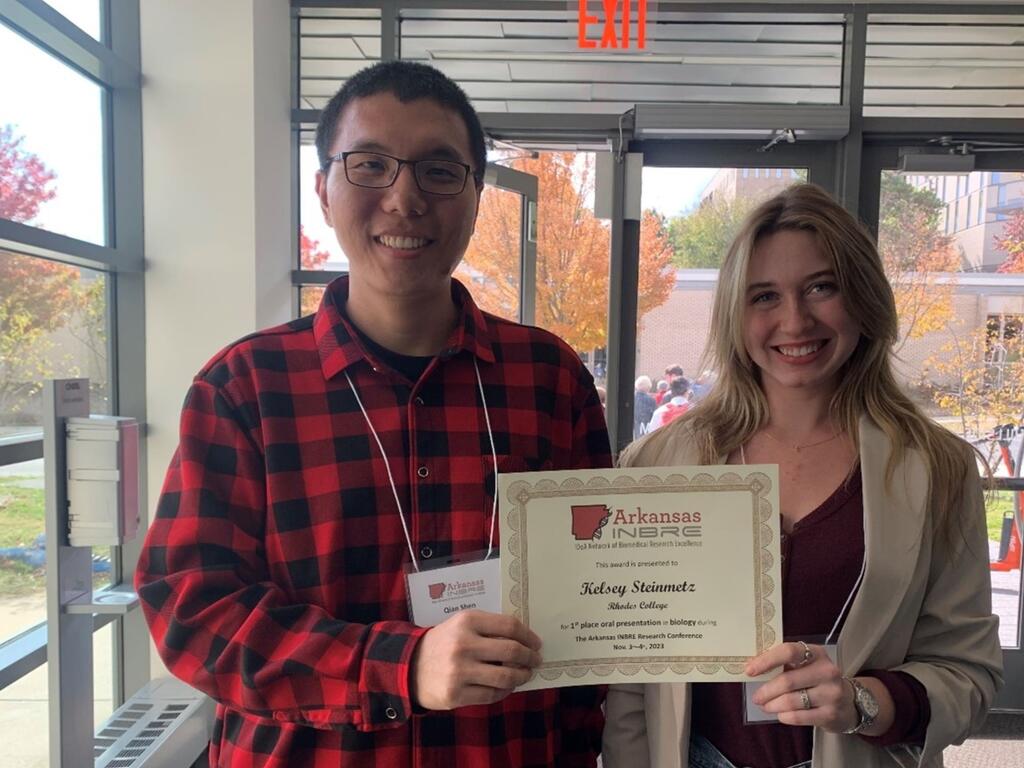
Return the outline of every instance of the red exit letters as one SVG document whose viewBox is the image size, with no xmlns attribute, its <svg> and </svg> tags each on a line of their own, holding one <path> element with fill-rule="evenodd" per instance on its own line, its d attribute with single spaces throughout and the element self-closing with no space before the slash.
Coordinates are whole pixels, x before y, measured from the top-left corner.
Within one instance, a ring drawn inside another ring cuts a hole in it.
<svg viewBox="0 0 1024 768">
<path fill-rule="evenodd" d="M 631 27 L 633 12 L 636 11 L 636 40 L 637 48 L 642 49 L 646 48 L 647 0 L 602 0 L 603 21 L 598 15 L 592 15 L 588 8 L 588 0 L 579 0 L 578 35 L 578 47 L 582 49 L 609 48 L 630 49 L 632 31 Z M 603 27 L 600 42 L 587 37 L 587 26 L 603 23 Z"/>
</svg>

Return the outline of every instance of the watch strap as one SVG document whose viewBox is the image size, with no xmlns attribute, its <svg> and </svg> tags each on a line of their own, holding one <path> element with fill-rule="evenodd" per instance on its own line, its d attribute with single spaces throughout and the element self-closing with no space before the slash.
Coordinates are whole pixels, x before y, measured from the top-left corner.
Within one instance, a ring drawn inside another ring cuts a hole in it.
<svg viewBox="0 0 1024 768">
<path fill-rule="evenodd" d="M 861 704 L 860 699 L 862 695 L 871 695 L 869 691 L 858 681 L 851 677 L 844 677 L 843 679 L 850 683 L 854 696 L 853 703 L 858 716 L 858 723 L 853 727 L 842 732 L 846 735 L 852 735 L 857 734 L 874 723 L 875 717 L 864 710 Z"/>
</svg>

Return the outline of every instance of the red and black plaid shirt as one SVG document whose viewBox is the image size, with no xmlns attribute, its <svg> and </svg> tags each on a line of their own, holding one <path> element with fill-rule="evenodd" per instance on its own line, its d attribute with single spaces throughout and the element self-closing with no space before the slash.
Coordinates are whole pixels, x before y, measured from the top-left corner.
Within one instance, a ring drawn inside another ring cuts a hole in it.
<svg viewBox="0 0 1024 768">
<path fill-rule="evenodd" d="M 384 463 L 343 372 L 350 375 L 387 452 L 416 552 L 424 560 L 487 548 L 495 470 L 473 362 L 478 361 L 501 472 L 611 466 L 604 416 L 590 375 L 569 347 L 551 334 L 481 313 L 462 286 L 452 281 L 461 319 L 444 350 L 414 383 L 370 355 L 341 311 L 349 288 L 345 277 L 329 286 L 317 314 L 247 337 L 218 354 L 195 378 L 182 412 L 180 439 L 137 570 L 136 586 L 160 654 L 173 673 L 218 701 L 210 765 L 276 768 L 356 766 L 593 766 L 603 730 L 599 688 L 570 688 L 515 694 L 494 705 L 425 713 L 414 709 L 409 696 L 410 659 L 425 630 L 409 623 L 403 569 L 410 557 Z"/>
</svg>

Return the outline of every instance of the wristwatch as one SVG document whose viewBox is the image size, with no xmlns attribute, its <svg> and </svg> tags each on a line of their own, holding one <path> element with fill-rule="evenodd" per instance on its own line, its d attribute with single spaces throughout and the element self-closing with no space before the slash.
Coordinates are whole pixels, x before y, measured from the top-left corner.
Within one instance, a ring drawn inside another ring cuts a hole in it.
<svg viewBox="0 0 1024 768">
<path fill-rule="evenodd" d="M 875 697 L 870 691 L 854 678 L 846 677 L 854 692 L 854 704 L 859 717 L 859 722 L 853 727 L 842 732 L 846 734 L 856 734 L 869 727 L 873 724 L 879 712 L 879 705 Z"/>
</svg>

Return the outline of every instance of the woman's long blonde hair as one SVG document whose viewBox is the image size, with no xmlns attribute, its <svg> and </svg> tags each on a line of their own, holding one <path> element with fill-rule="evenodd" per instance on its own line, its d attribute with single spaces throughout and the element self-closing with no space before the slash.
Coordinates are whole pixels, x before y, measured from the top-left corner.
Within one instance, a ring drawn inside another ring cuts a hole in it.
<svg viewBox="0 0 1024 768">
<path fill-rule="evenodd" d="M 858 418 L 865 413 L 887 436 L 894 447 L 886 470 L 886 484 L 909 448 L 921 451 L 929 473 L 928 507 L 935 527 L 949 543 L 959 523 L 954 511 L 960 506 L 964 474 L 973 467 L 973 452 L 966 443 L 928 418 L 899 387 L 892 372 L 891 349 L 898 337 L 898 320 L 894 297 L 875 244 L 866 229 L 822 189 L 812 184 L 797 184 L 766 201 L 750 214 L 728 251 L 719 273 L 705 363 L 719 373 L 715 386 L 702 403 L 683 418 L 695 435 L 702 462 L 709 463 L 738 449 L 769 421 L 768 404 L 759 381 L 759 370 L 747 353 L 743 339 L 747 273 L 751 254 L 761 238 L 784 229 L 809 232 L 831 264 L 846 311 L 860 324 L 861 336 L 855 350 L 838 374 L 839 385 L 829 405 L 832 422 L 850 435 L 859 451 Z"/>
</svg>

